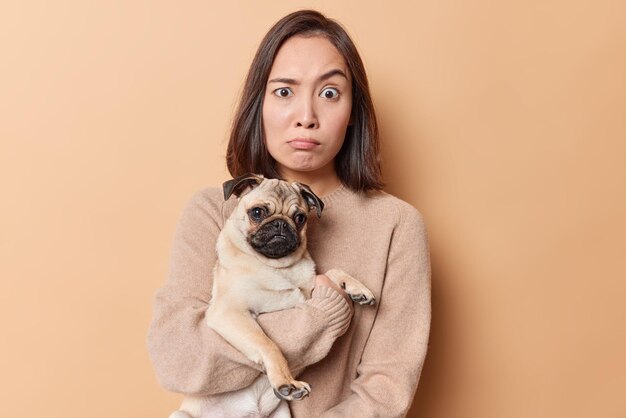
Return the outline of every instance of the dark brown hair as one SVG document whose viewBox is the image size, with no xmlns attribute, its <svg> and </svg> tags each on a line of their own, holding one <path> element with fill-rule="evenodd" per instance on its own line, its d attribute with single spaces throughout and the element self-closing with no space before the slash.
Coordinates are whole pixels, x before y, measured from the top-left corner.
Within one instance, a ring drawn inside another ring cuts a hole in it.
<svg viewBox="0 0 626 418">
<path fill-rule="evenodd" d="M 234 178 L 247 173 L 257 173 L 269 178 L 281 178 L 275 167 L 275 161 L 269 153 L 265 144 L 262 119 L 262 109 L 267 81 L 276 55 L 279 49 L 286 40 L 296 35 L 303 36 L 322 36 L 329 40 L 344 58 L 352 75 L 352 105 L 351 124 L 347 129 L 345 139 L 341 149 L 335 158 L 335 168 L 340 181 L 354 191 L 380 190 L 383 186 L 379 153 L 379 133 L 373 104 L 371 99 L 367 77 L 362 61 L 354 44 L 344 29 L 337 22 L 314 10 L 302 10 L 290 14 L 278 21 L 269 31 L 261 42 L 248 72 L 241 98 L 234 118 L 227 150 L 227 165 L 230 173 Z"/>
</svg>

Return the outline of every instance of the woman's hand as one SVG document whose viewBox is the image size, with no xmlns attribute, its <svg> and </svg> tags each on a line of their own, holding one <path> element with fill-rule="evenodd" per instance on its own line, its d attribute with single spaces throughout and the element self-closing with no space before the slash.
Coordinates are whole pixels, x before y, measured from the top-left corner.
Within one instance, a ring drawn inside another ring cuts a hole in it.
<svg viewBox="0 0 626 418">
<path fill-rule="evenodd" d="M 329 279 L 327 275 L 321 274 L 316 276 L 315 283 L 315 287 L 321 286 L 326 286 L 331 288 L 338 292 L 349 304 L 351 311 L 353 308 L 353 303 L 347 293 L 336 284 Z"/>
</svg>

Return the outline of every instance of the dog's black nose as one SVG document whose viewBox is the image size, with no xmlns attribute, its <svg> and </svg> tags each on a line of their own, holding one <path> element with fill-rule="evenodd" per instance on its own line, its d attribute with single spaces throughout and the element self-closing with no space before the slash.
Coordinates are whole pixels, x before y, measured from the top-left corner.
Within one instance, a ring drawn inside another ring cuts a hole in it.
<svg viewBox="0 0 626 418">
<path fill-rule="evenodd" d="M 272 224 L 281 234 L 286 230 L 288 226 L 287 222 L 281 219 L 277 219 L 273 221 Z"/>
</svg>

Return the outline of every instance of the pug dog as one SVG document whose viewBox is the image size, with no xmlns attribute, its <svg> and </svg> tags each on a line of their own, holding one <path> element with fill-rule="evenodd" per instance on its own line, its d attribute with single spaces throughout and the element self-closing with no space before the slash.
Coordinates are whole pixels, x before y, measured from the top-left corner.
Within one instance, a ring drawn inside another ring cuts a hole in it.
<svg viewBox="0 0 626 418">
<path fill-rule="evenodd" d="M 303 399 L 311 393 L 310 385 L 293 377 L 285 358 L 276 344 L 267 337 L 256 321 L 257 315 L 293 307 L 311 297 L 316 275 L 315 265 L 306 247 L 306 231 L 309 212 L 314 209 L 317 216 L 321 216 L 324 204 L 308 186 L 300 183 L 266 178 L 260 175 L 247 174 L 223 183 L 224 197 L 226 201 L 233 194 L 239 197 L 239 202 L 218 236 L 216 247 L 218 259 L 213 271 L 212 297 L 205 315 L 206 324 L 253 362 L 261 365 L 264 371 L 251 386 L 237 391 L 204 397 L 185 397 L 180 409 L 171 414 L 169 418 L 217 418 L 256 417 L 291 417 L 286 401 Z M 345 290 L 352 300 L 360 304 L 375 304 L 374 295 L 364 285 L 341 270 L 332 269 L 325 273 L 332 281 Z"/>
</svg>

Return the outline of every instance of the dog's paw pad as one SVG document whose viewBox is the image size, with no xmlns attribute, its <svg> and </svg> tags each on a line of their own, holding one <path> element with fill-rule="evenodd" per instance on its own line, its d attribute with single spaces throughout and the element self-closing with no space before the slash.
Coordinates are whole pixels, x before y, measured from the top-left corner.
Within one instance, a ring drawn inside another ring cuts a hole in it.
<svg viewBox="0 0 626 418">
<path fill-rule="evenodd" d="M 310 394 L 311 389 L 310 385 L 304 382 L 296 382 L 297 386 L 293 384 L 285 385 L 280 386 L 278 389 L 274 389 L 274 393 L 279 399 L 291 401 L 292 400 L 300 400 L 306 397 Z"/>
<path fill-rule="evenodd" d="M 300 400 L 306 397 L 310 394 L 310 391 L 303 387 L 303 388 L 298 389 L 292 393 L 293 399 L 298 400 Z"/>
<path fill-rule="evenodd" d="M 362 305 L 374 305 L 376 301 L 373 295 L 369 296 L 365 294 L 351 294 L 349 295 L 352 300 L 353 301 Z"/>
<path fill-rule="evenodd" d="M 283 385 L 280 387 L 279 387 L 277 395 L 286 397 L 290 395 L 292 391 L 296 390 L 295 386 L 290 384 L 291 385 Z"/>
</svg>

